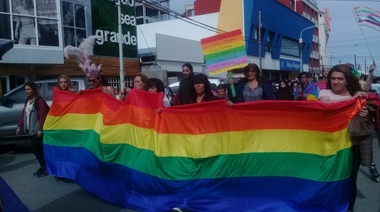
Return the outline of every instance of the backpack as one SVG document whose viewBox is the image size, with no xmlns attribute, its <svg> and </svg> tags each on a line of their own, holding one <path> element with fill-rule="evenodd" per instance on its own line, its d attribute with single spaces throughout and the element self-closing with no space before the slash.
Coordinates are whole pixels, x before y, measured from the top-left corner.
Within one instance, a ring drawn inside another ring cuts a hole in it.
<svg viewBox="0 0 380 212">
<path fill-rule="evenodd" d="M 379 104 L 380 106 L 380 100 L 377 94 L 378 93 L 368 92 L 367 103 L 367 108 L 369 112 L 372 116 L 374 124 L 375 130 L 380 130 L 380 109 Z"/>
</svg>

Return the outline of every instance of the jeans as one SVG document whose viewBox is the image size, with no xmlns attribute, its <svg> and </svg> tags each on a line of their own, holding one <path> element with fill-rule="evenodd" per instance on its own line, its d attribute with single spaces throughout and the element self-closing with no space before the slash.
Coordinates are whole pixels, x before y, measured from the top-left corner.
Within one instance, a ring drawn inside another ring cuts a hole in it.
<svg viewBox="0 0 380 212">
<path fill-rule="evenodd" d="M 39 137 L 36 135 L 32 135 L 31 137 L 30 146 L 32 151 L 37 159 L 39 163 L 41 168 L 45 168 L 46 166 L 44 157 L 43 144 L 43 136 Z"/>
</svg>

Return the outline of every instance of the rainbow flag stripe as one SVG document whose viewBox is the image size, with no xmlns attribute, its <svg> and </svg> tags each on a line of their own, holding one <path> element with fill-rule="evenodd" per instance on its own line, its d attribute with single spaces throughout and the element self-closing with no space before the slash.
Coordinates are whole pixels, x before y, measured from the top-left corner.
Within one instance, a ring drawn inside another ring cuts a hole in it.
<svg viewBox="0 0 380 212">
<path fill-rule="evenodd" d="M 162 109 L 161 114 L 156 111 L 162 104 L 162 94 L 133 90 L 128 97 L 126 102 L 122 103 L 98 90 L 87 90 L 77 94 L 55 90 L 53 103 L 44 127 L 44 143 L 46 163 L 50 174 L 74 179 L 84 188 L 117 205 L 139 211 L 168 211 L 176 207 L 185 208 L 192 211 L 345 211 L 348 207 L 350 183 L 351 145 L 347 131 L 347 125 L 360 109 L 363 102 L 354 100 L 326 105 L 315 101 L 266 101 L 238 104 L 228 107 L 224 100 Z"/>
<path fill-rule="evenodd" d="M 201 39 L 201 43 L 203 51 L 204 56 L 206 61 L 207 69 L 210 75 L 225 72 L 232 69 L 237 68 L 243 67 L 247 65 L 247 60 L 248 60 L 245 49 L 243 36 L 240 29 L 236 30 Z"/>
</svg>

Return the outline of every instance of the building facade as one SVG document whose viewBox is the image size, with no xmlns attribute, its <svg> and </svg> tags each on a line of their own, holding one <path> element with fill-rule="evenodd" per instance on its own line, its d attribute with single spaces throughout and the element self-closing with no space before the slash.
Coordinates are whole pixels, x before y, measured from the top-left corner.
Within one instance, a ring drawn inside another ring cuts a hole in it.
<svg viewBox="0 0 380 212">
<path fill-rule="evenodd" d="M 278 47 L 272 45 L 275 38 L 276 30 L 285 32 L 278 34 L 282 36 L 282 41 L 278 45 L 283 45 L 281 52 L 285 57 L 289 56 L 294 57 L 301 57 L 301 50 L 302 54 L 303 71 L 307 71 L 316 74 L 321 73 L 321 64 L 326 56 L 320 54 L 320 44 L 327 44 L 326 35 L 326 30 L 323 29 L 323 35 L 321 39 L 319 29 L 324 27 L 324 22 L 319 22 L 320 11 L 318 9 L 316 1 L 312 0 L 278 0 L 277 2 L 288 8 L 287 11 L 283 9 L 279 5 L 272 1 L 244 1 L 244 19 L 245 24 L 243 28 L 246 33 L 245 37 L 250 37 L 258 42 L 258 24 L 254 25 L 257 29 L 255 30 L 256 36 L 251 36 L 252 30 L 247 35 L 247 26 L 249 32 L 249 23 L 253 20 L 247 17 L 247 13 L 258 23 L 259 12 L 256 8 L 260 8 L 261 14 L 263 22 L 267 22 L 268 27 L 271 24 L 275 25 L 269 31 L 264 27 L 261 33 L 263 34 L 261 44 L 261 50 L 260 55 L 264 61 L 267 52 L 276 51 Z M 194 3 L 194 13 L 197 15 L 206 14 L 210 12 L 220 12 L 225 1 L 219 0 L 208 1 L 206 0 L 196 0 Z M 297 27 L 299 24 L 291 25 L 285 23 L 287 30 L 295 32 L 293 33 L 287 32 L 283 29 L 277 23 L 284 21 L 270 16 L 268 14 L 276 16 L 280 13 L 284 18 L 286 15 L 286 22 L 296 23 L 300 23 L 304 28 Z M 273 71 L 272 73 L 278 77 L 279 74 L 284 76 L 284 72 Z M 310 36 L 309 30 L 312 32 L 310 44 L 306 42 Z M 247 50 L 252 52 L 259 51 L 257 46 L 253 45 L 257 50 Z M 253 14 L 247 6 L 251 7 L 255 12 Z M 256 52 L 254 56 L 260 56 Z M 292 14 L 293 10 L 297 15 Z M 247 41 L 248 46 L 252 45 Z M 263 69 L 270 69 L 264 66 Z M 292 62 L 287 64 L 297 64 Z M 301 67 L 300 61 L 298 66 Z M 230 8 L 227 8 L 227 13 Z M 270 12 L 275 11 L 274 14 Z"/>
<path fill-rule="evenodd" d="M 170 11 L 165 11 L 165 8 L 170 8 L 170 0 L 152 0 L 148 1 L 140 2 L 136 2 L 136 7 L 135 5 L 136 13 L 136 20 L 138 25 L 141 24 L 153 23 L 154 22 L 169 20 L 170 19 L 169 12 Z"/>
<path fill-rule="evenodd" d="M 94 63 L 103 65 L 103 75 L 110 78 L 113 83 L 120 73 L 118 51 L 118 22 L 117 9 L 112 1 L 93 0 L 89 1 L 69 0 L 1 0 L 0 5 L 0 38 L 14 42 L 14 47 L 5 54 L 0 62 L 1 89 L 0 95 L 23 83 L 29 80 L 34 80 L 58 77 L 61 74 L 67 74 L 71 76 L 85 76 L 74 59 L 64 59 L 63 48 L 68 45 L 78 46 L 84 38 L 94 34 L 100 37 L 96 42 L 94 48 L 94 54 L 91 58 Z M 134 8 L 135 0 L 122 0 L 122 21 L 124 64 L 125 76 L 132 76 L 140 71 L 137 53 L 136 17 Z"/>
<path fill-rule="evenodd" d="M 320 37 L 319 29 L 325 27 L 319 21 L 320 12 L 318 8 L 316 0 L 294 0 L 290 1 L 284 0 L 278 0 L 283 4 L 292 9 L 303 17 L 315 24 L 315 27 L 309 30 L 313 30 L 313 37 L 309 61 L 309 67 L 307 71 L 311 72 L 309 73 L 320 74 L 321 72 L 321 62 L 320 47 L 321 43 L 325 43 Z M 301 49 L 303 44 L 299 43 L 300 47 Z"/>
<path fill-rule="evenodd" d="M 316 74 L 320 73 L 319 50 L 319 30 L 318 13 L 313 11 L 316 9 L 316 4 L 308 3 L 304 3 L 303 9 L 300 5 L 297 10 L 301 11 L 304 9 L 306 12 L 298 13 L 294 11 L 295 4 L 286 4 L 279 0 L 265 0 L 267 1 L 253 0 L 238 1 L 230 0 L 196 0 L 194 3 L 194 14 L 197 16 L 191 16 L 190 19 L 195 19 L 199 22 L 204 22 L 211 17 L 218 16 L 216 25 L 207 24 L 212 35 L 222 32 L 232 31 L 238 29 L 242 30 L 249 62 L 253 62 L 260 65 L 264 75 L 269 78 L 278 80 L 283 78 L 294 79 L 301 70 L 311 72 Z M 175 36 L 188 39 L 199 40 L 206 37 L 200 37 L 199 31 L 204 29 L 195 29 L 191 28 L 191 33 L 167 30 L 155 31 L 161 34 Z M 167 27 L 171 26 L 171 22 L 167 21 Z M 301 5 L 301 1 L 293 2 Z M 150 50 L 156 46 L 150 45 Z M 154 24 L 149 26 L 150 28 L 155 27 Z M 174 25 L 170 28 L 179 28 Z M 302 37 L 302 46 L 299 42 Z M 204 28 L 205 25 L 197 28 Z M 146 32 L 142 31 L 146 36 Z"/>
</svg>

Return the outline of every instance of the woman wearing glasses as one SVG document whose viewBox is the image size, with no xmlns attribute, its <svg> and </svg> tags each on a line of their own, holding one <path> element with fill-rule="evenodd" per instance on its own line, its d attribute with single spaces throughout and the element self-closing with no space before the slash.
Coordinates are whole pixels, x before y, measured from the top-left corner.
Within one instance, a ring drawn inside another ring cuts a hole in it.
<svg viewBox="0 0 380 212">
<path fill-rule="evenodd" d="M 101 88 L 103 92 L 112 96 L 115 97 L 115 91 L 113 87 L 106 81 L 106 79 L 101 76 L 100 71 L 99 72 L 95 71 L 91 71 L 88 75 L 87 73 L 87 78 L 91 85 L 92 90 L 93 89 L 97 89 Z"/>
<path fill-rule="evenodd" d="M 79 66 L 86 75 L 88 80 L 90 83 L 92 89 L 97 89 L 101 88 L 103 92 L 112 96 L 115 97 L 115 91 L 113 87 L 101 76 L 102 65 L 96 65 L 95 63 L 91 63 L 91 61 L 88 57 L 89 52 L 91 52 L 95 41 L 98 37 L 96 36 L 90 36 L 83 40 L 81 44 L 76 47 L 69 45 L 64 48 L 64 56 L 69 60 L 70 56 L 74 56 L 77 61 Z"/>
</svg>

